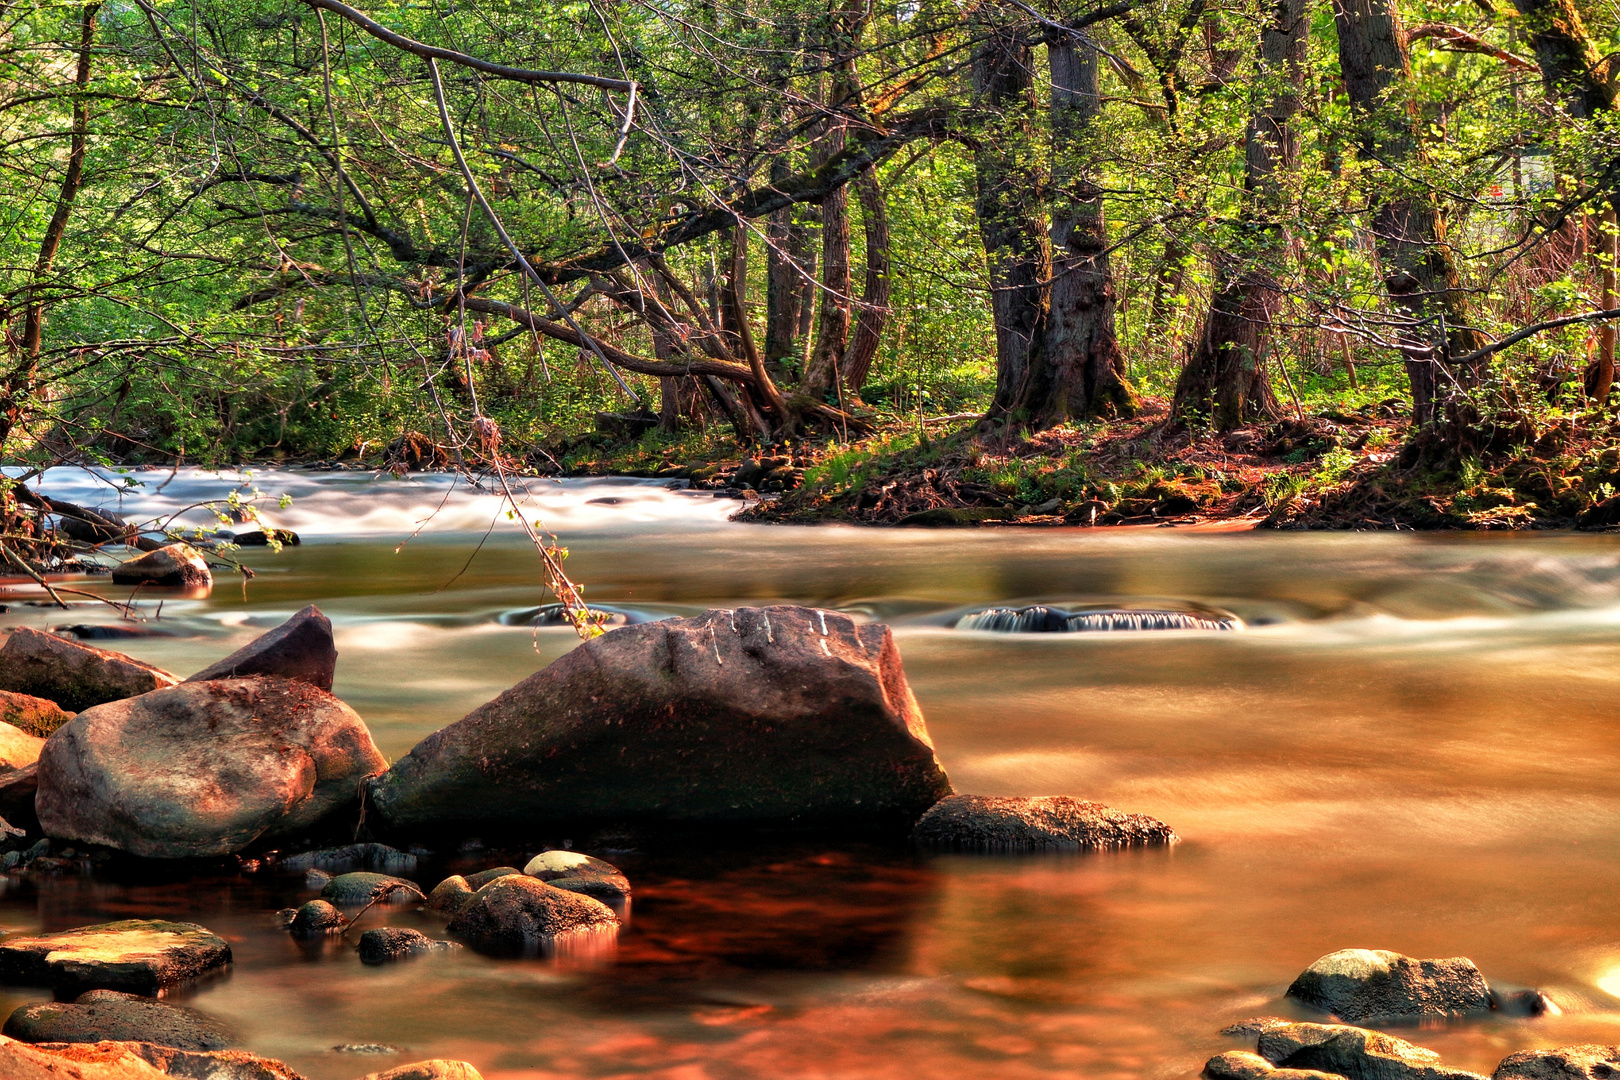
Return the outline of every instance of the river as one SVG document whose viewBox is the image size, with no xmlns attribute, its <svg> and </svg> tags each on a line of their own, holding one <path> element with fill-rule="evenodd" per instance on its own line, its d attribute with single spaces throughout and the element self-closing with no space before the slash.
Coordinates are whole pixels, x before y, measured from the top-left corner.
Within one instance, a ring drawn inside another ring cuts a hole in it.
<svg viewBox="0 0 1620 1080">
<path fill-rule="evenodd" d="M 271 912 L 315 895 L 295 877 L 225 874 L 199 879 L 0 878 L 0 927 L 34 932 L 141 915 L 194 919 L 232 940 L 233 971 L 176 998 L 234 1025 L 248 1050 L 282 1059 L 313 1080 L 342 1080 L 423 1057 L 466 1058 L 488 1077 L 831 1080 L 1195 1076 L 1211 1053 L 1247 1047 L 1217 1032 L 1257 1013 L 1295 1015 L 1280 998 L 1291 979 L 1319 955 L 1348 946 L 1474 959 L 1493 983 L 1541 987 L 1562 1007 L 1560 1017 L 1468 1019 L 1399 1033 L 1485 1074 L 1511 1050 L 1620 1039 L 1620 545 L 1598 535 L 1188 534 L 1170 530 L 863 530 L 731 524 L 735 502 L 637 480 L 529 481 L 535 512 L 571 550 L 566 566 L 594 601 L 652 615 L 771 603 L 816 604 L 891 623 L 939 755 L 959 792 L 1076 795 L 1163 818 L 1184 838 L 1174 850 L 1062 856 L 928 856 L 859 838 L 706 844 L 602 854 L 629 873 L 637 894 L 613 956 L 497 961 L 466 951 L 369 969 L 341 944 L 302 949 L 275 926 Z M 246 553 L 258 576 L 246 585 L 222 577 L 207 598 L 168 598 L 154 627 L 176 635 L 103 643 L 187 675 L 311 602 L 333 618 L 340 656 L 335 692 L 357 709 L 390 759 L 574 646 L 571 631 L 502 623 L 544 601 L 534 554 L 492 496 L 430 478 L 260 472 L 252 483 L 294 501 L 266 515 L 304 535 L 302 547 Z M 999 635 L 950 629 L 955 615 L 988 604 L 1034 602 L 1200 604 L 1243 617 L 1239 633 Z M 124 508 L 148 514 L 225 494 L 236 475 L 146 473 Z M 106 485 L 59 470 L 40 489 L 91 506 L 119 505 Z M 59 611 L 12 602 L 5 626 L 114 620 L 104 608 Z M 478 869 L 525 853 L 447 852 L 430 870 Z M 428 915 L 375 911 L 366 918 L 443 933 Z M 35 990 L 2 988 L 0 1011 L 39 998 Z M 337 1053 L 335 1045 L 394 1044 L 399 1054 Z"/>
</svg>

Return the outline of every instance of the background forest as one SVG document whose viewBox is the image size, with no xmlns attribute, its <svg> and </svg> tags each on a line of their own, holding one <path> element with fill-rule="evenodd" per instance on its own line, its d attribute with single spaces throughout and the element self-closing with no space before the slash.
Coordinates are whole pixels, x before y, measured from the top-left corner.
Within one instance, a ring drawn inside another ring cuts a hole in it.
<svg viewBox="0 0 1620 1080">
<path fill-rule="evenodd" d="M 1193 434 L 1372 407 L 1411 420 L 1406 460 L 1454 472 L 1608 433 L 1614 345 L 1614 196 L 1620 176 L 1615 103 L 1620 6 L 1606 0 L 1240 0 L 1121 0 L 1102 6 L 1017 0 L 861 2 L 612 0 L 341 4 L 333 0 L 35 0 L 0 5 L 0 320 L 6 328 L 0 431 L 7 459 L 235 461 L 376 454 L 411 431 L 471 456 L 592 428 L 597 411 L 658 414 L 665 439 L 734 430 L 746 440 L 853 439 L 947 414 L 986 414 L 982 431 L 1022 435 L 1093 419 L 1146 416 Z"/>
</svg>

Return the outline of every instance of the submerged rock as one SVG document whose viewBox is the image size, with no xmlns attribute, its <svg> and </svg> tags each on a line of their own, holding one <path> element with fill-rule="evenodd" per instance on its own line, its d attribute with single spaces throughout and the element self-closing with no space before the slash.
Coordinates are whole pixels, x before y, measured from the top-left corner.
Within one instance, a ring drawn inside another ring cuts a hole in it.
<svg viewBox="0 0 1620 1080">
<path fill-rule="evenodd" d="M 317 899 L 306 903 L 294 911 L 287 925 L 288 930 L 297 938 L 312 938 L 340 932 L 348 925 L 348 920 L 329 900 Z"/>
<path fill-rule="evenodd" d="M 278 626 L 219 661 L 192 675 L 186 682 L 199 682 L 255 675 L 273 676 L 305 682 L 326 691 L 332 690 L 337 655 L 330 620 L 313 605 L 309 605 Z"/>
<path fill-rule="evenodd" d="M 1620 1076 L 1620 1045 L 1578 1045 L 1553 1049 L 1526 1051 L 1511 1054 L 1500 1063 L 1492 1074 L 1492 1080 L 1610 1080 Z"/>
<path fill-rule="evenodd" d="M 991 608 L 961 616 L 954 625 L 959 629 L 1015 633 L 1058 633 L 1181 630 L 1226 631 L 1242 629 L 1242 622 L 1234 616 L 1207 612 L 1163 610 L 1099 610 L 1072 612 L 1058 608 L 1037 605 L 1023 608 Z"/>
<path fill-rule="evenodd" d="M 193 923 L 135 919 L 106 923 L 38 936 L 16 936 L 0 940 L 0 981 L 48 987 L 78 993 L 93 989 L 111 989 L 149 995 L 223 967 L 231 961 L 231 951 L 224 939 Z"/>
<path fill-rule="evenodd" d="M 161 586 L 166 587 L 206 586 L 213 584 L 212 575 L 203 556 L 188 544 L 174 543 L 145 553 L 114 568 L 112 572 L 113 584 Z"/>
<path fill-rule="evenodd" d="M 127 698 L 178 684 L 177 676 L 116 652 L 90 647 L 56 635 L 24 627 L 13 630 L 0 651 L 0 689 L 46 699 L 73 713 L 103 703 Z"/>
<path fill-rule="evenodd" d="M 922 846 L 950 850 L 1010 851 L 1107 849 L 1172 844 L 1180 839 L 1169 826 L 1147 815 L 1125 813 L 1103 805 L 1062 796 L 1034 797 L 994 797 L 954 795 L 940 801 L 921 816 L 913 831 L 914 840 Z"/>
<path fill-rule="evenodd" d="M 355 872 L 339 875 L 326 884 L 322 891 L 322 899 L 341 907 L 356 907 L 375 902 L 393 905 L 404 904 L 423 899 L 422 890 L 413 882 L 388 875 L 365 872 Z"/>
<path fill-rule="evenodd" d="M 36 807 L 46 835 L 104 845 L 153 859 L 225 856 L 260 841 L 301 834 L 334 815 L 357 808 L 361 781 L 386 767 L 362 719 L 342 701 L 306 683 L 277 678 L 251 677 L 180 685 L 85 710 L 51 737 L 41 755 Z"/>
<path fill-rule="evenodd" d="M 537 855 L 527 863 L 522 872 L 556 887 L 610 902 L 631 896 L 631 887 L 627 878 L 612 864 L 578 852 L 552 850 Z"/>
<path fill-rule="evenodd" d="M 1484 1080 L 1479 1074 L 1444 1066 L 1437 1053 L 1383 1033 L 1349 1026 L 1302 1024 L 1272 1031 L 1260 1036 L 1259 1055 L 1283 1069 L 1314 1070 L 1356 1080 Z M 1292 1029 L 1312 1029 L 1296 1033 Z"/>
<path fill-rule="evenodd" d="M 405 1065 L 381 1072 L 369 1074 L 360 1080 L 483 1080 L 481 1074 L 468 1062 L 444 1059 L 434 1059 Z"/>
<path fill-rule="evenodd" d="M 1423 961 L 1384 950 L 1348 949 L 1325 955 L 1307 968 L 1287 990 L 1287 996 L 1313 1008 L 1355 1024 L 1373 1019 L 1413 1016 L 1454 1016 L 1491 1010 L 1490 988 L 1472 961 L 1461 957 Z"/>
<path fill-rule="evenodd" d="M 450 921 L 445 929 L 483 952 L 499 954 L 522 954 L 534 951 L 551 939 L 578 931 L 616 928 L 619 920 L 610 908 L 596 899 L 557 888 L 524 874 L 503 876 L 480 889 Z"/>
<path fill-rule="evenodd" d="M 73 717 L 74 713 L 62 709 L 56 702 L 29 694 L 0 690 L 0 722 L 14 727 L 37 738 L 44 739 Z"/>
<path fill-rule="evenodd" d="M 377 965 L 431 952 L 452 950 L 459 947 L 456 943 L 431 939 L 417 931 L 405 928 L 387 927 L 367 931 L 360 936 L 358 950 L 361 962 Z"/>
<path fill-rule="evenodd" d="M 595 820 L 694 824 L 911 820 L 949 791 L 887 626 L 857 624 L 845 615 L 799 607 L 738 609 L 621 628 L 587 642 L 463 719 L 428 737 L 371 786 L 372 802 L 385 824 L 400 831 L 478 826 L 533 827 L 537 822 Z"/>
<path fill-rule="evenodd" d="M 359 870 L 388 874 L 406 874 L 415 872 L 419 863 L 416 856 L 379 843 L 358 843 L 295 854 L 280 860 L 279 866 L 286 871 L 307 873 L 313 869 L 331 874 Z"/>
<path fill-rule="evenodd" d="M 2 1034 L 30 1043 L 92 1043 L 104 1040 L 139 1041 L 188 1050 L 221 1050 L 236 1042 L 234 1035 L 218 1021 L 192 1009 L 172 1005 L 154 999 L 110 990 L 95 990 L 81 995 L 73 1003 L 49 1002 L 24 1005 L 15 1010 L 5 1022 Z"/>
</svg>

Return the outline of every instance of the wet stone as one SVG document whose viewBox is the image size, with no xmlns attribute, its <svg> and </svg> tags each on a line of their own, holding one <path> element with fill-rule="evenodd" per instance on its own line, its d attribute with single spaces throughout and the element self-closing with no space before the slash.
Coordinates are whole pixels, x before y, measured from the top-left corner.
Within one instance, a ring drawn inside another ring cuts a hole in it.
<svg viewBox="0 0 1620 1080">
<path fill-rule="evenodd" d="M 483 1080 L 481 1074 L 468 1062 L 443 1059 L 435 1059 L 400 1066 L 383 1072 L 369 1074 L 360 1080 Z"/>
<path fill-rule="evenodd" d="M 475 892 L 491 882 L 505 876 L 524 872 L 512 867 L 502 866 L 467 875 L 465 879 L 469 888 Z"/>
<path fill-rule="evenodd" d="M 231 950 L 225 940 L 196 924 L 155 920 L 124 920 L 38 936 L 14 937 L 0 941 L 0 980 L 10 983 L 53 987 L 61 991 L 81 992 L 101 988 L 149 995 L 220 969 L 231 961 Z"/>
<path fill-rule="evenodd" d="M 288 921 L 287 928 L 296 937 L 311 938 L 339 932 L 348 925 L 348 919 L 329 902 L 319 899 L 308 902 L 296 910 Z"/>
<path fill-rule="evenodd" d="M 333 877 L 323 888 L 321 898 L 338 907 L 359 907 L 374 901 L 387 905 L 405 904 L 423 899 L 423 894 L 413 882 L 388 875 L 366 872 L 352 872 Z"/>
<path fill-rule="evenodd" d="M 386 927 L 367 931 L 359 938 L 358 951 L 362 962 L 375 965 L 392 962 L 427 953 L 451 950 L 460 947 L 453 942 L 432 940 L 416 930 L 404 928 Z"/>
<path fill-rule="evenodd" d="M 610 903 L 631 896 L 631 887 L 629 881 L 618 868 L 605 861 L 575 851 L 555 850 L 541 853 L 527 863 L 522 873 L 550 884 L 554 887 L 593 897 Z"/>
<path fill-rule="evenodd" d="M 1356 1024 L 1379 1018 L 1410 1016 L 1453 1016 L 1491 1011 L 1489 986 L 1472 961 L 1462 957 L 1422 960 L 1383 950 L 1346 949 L 1323 956 L 1310 966 L 1288 987 L 1287 996 L 1309 1007 Z"/>
<path fill-rule="evenodd" d="M 1126 813 L 1101 804 L 1062 796 L 1036 797 L 995 797 L 952 795 L 939 801 L 919 818 L 912 835 L 917 844 L 933 849 L 995 852 L 1053 850 L 1098 850 L 1174 844 L 1180 839 L 1167 824 L 1146 815 Z"/>
<path fill-rule="evenodd" d="M 112 572 L 112 583 L 117 584 L 160 586 L 169 587 L 207 586 L 212 584 L 212 575 L 203 556 L 188 544 L 176 543 L 156 549 L 115 567 Z"/>
<path fill-rule="evenodd" d="M 191 676 L 187 683 L 259 675 L 280 677 L 308 683 L 328 692 L 332 689 L 337 657 L 330 620 L 313 605 L 309 605 L 278 626 L 233 653 Z"/>
<path fill-rule="evenodd" d="M 453 915 L 470 902 L 476 891 L 464 876 L 454 875 L 439 883 L 429 894 L 426 900 L 427 910 Z"/>
<path fill-rule="evenodd" d="M 598 900 L 557 888 L 526 875 L 507 875 L 483 887 L 448 923 L 448 932 L 469 942 L 479 951 L 498 954 L 522 954 L 535 951 L 557 936 L 581 931 L 617 929 L 618 919 L 612 910 Z"/>
<path fill-rule="evenodd" d="M 24 1005 L 15 1010 L 4 1024 L 3 1035 L 30 1043 L 91 1043 L 107 1040 L 145 1042 L 188 1050 L 221 1050 L 237 1041 L 231 1032 L 219 1022 L 199 1012 L 146 997 L 109 990 L 93 990 L 82 995 L 71 1003 L 49 1002 Z"/>
<path fill-rule="evenodd" d="M 1525 1051 L 1511 1054 L 1500 1063 L 1492 1074 L 1492 1080 L 1613 1080 L 1620 1075 L 1620 1046 L 1588 1044 L 1541 1050 Z"/>
</svg>

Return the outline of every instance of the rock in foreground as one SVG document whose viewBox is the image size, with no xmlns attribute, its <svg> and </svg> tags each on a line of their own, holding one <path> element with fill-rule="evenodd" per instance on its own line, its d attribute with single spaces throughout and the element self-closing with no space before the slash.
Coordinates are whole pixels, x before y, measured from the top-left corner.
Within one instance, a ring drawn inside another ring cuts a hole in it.
<svg viewBox="0 0 1620 1080">
<path fill-rule="evenodd" d="M 483 1080 L 481 1074 L 468 1062 L 443 1059 L 434 1059 L 401 1066 L 381 1072 L 369 1074 L 360 1080 Z"/>
<path fill-rule="evenodd" d="M 224 658 L 190 677 L 186 682 L 198 682 L 256 675 L 273 676 L 305 682 L 328 692 L 332 690 L 337 655 L 330 620 L 313 604 L 298 612 L 287 621 Z"/>
<path fill-rule="evenodd" d="M 1492 1080 L 1609 1080 L 1620 1075 L 1620 1046 L 1606 1045 L 1579 1045 L 1554 1049 L 1527 1051 L 1511 1054 L 1500 1063 L 1492 1075 Z"/>
<path fill-rule="evenodd" d="M 463 719 L 428 737 L 372 786 L 372 801 L 386 824 L 399 830 L 487 827 L 531 828 L 540 821 L 594 821 L 696 824 L 913 820 L 949 791 L 887 626 L 858 624 L 840 613 L 786 606 L 713 611 L 698 617 L 624 627 L 590 640 Z"/>
<path fill-rule="evenodd" d="M 0 650 L 0 689 L 45 699 L 72 713 L 103 703 L 127 698 L 178 684 L 178 678 L 165 671 L 116 652 L 94 648 L 61 637 L 28 628 L 16 628 Z"/>
<path fill-rule="evenodd" d="M 10 983 L 50 987 L 77 994 L 93 989 L 109 989 L 148 995 L 223 968 L 232 958 L 226 941 L 197 924 L 152 920 L 124 920 L 31 937 L 15 936 L 0 941 L 0 980 Z"/>
<path fill-rule="evenodd" d="M 45 740 L 20 729 L 8 723 L 0 722 L 0 770 L 13 770 L 30 767 L 37 761 Z"/>
<path fill-rule="evenodd" d="M 558 937 L 582 931 L 615 929 L 619 920 L 604 903 L 583 895 L 559 889 L 526 875 L 506 875 L 479 889 L 448 923 L 446 930 L 482 952 L 511 955 L 533 953 Z"/>
<path fill-rule="evenodd" d="M 1327 1032 L 1312 1032 L 1302 1045 L 1281 1057 L 1279 1052 L 1287 1043 L 1286 1028 L 1261 1036 L 1259 1054 L 1280 1068 L 1318 1071 L 1357 1080 L 1485 1080 L 1478 1074 L 1445 1066 L 1437 1053 L 1384 1033 L 1347 1026 L 1321 1025 L 1294 1025 L 1300 1028 L 1327 1028 Z"/>
<path fill-rule="evenodd" d="M 80 996 L 73 1003 L 47 1002 L 20 1006 L 5 1022 L 3 1034 L 28 1043 L 93 1043 L 105 1040 L 140 1041 L 187 1050 L 218 1050 L 228 1048 L 235 1040 L 231 1032 L 215 1020 L 199 1012 L 153 999 L 110 990 L 94 990 Z"/>
<path fill-rule="evenodd" d="M 1490 988 L 1472 961 L 1462 957 L 1424 961 L 1383 950 L 1346 949 L 1326 955 L 1307 968 L 1287 990 L 1287 996 L 1313 1008 L 1354 1024 L 1374 1019 L 1419 1016 L 1454 1016 L 1491 1010 Z"/>
<path fill-rule="evenodd" d="M 1258 1054 L 1239 1051 L 1232 1051 L 1216 1055 L 1207 1062 L 1201 1076 L 1206 1080 L 1345 1080 L 1345 1078 L 1314 1070 L 1304 1070 L 1276 1067 Z"/>
<path fill-rule="evenodd" d="M 113 584 L 177 587 L 210 586 L 213 580 L 205 559 L 197 550 L 185 543 L 174 543 L 143 554 L 114 568 L 112 572 Z"/>
<path fill-rule="evenodd" d="M 386 764 L 360 717 L 342 701 L 306 683 L 276 678 L 252 677 L 180 685 L 85 710 L 50 738 L 40 758 L 36 808 L 47 836 L 105 845 L 147 858 L 215 857 L 236 852 L 257 841 L 299 835 L 330 816 L 357 807 L 361 781 L 382 771 Z"/>
<path fill-rule="evenodd" d="M 947 850 L 1012 851 L 1107 849 L 1172 844 L 1180 839 L 1167 824 L 1145 815 L 1128 814 L 1101 804 L 1061 796 L 1039 797 L 993 797 L 956 795 L 940 800 L 917 821 L 913 837 L 922 846 Z"/>
</svg>

